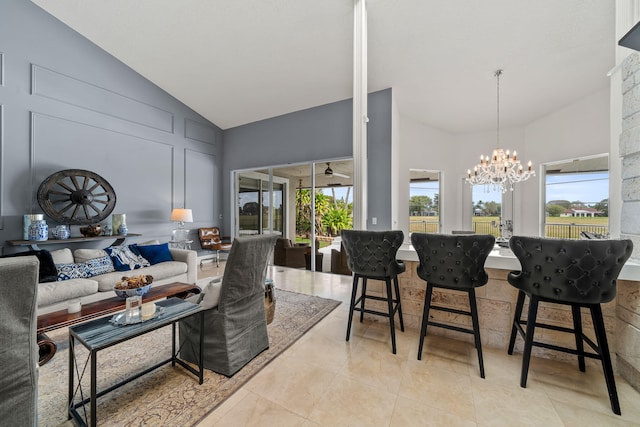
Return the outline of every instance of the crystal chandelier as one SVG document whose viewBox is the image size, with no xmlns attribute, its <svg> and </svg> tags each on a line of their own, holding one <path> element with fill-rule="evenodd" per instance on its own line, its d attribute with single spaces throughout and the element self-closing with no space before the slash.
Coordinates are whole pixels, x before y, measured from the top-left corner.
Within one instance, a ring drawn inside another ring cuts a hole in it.
<svg viewBox="0 0 640 427">
<path fill-rule="evenodd" d="M 480 162 L 474 167 L 473 171 L 467 169 L 467 176 L 466 181 L 472 185 L 484 184 L 488 192 L 490 188 L 506 193 L 508 187 L 510 191 L 513 191 L 513 184 L 519 182 L 524 181 L 535 175 L 535 171 L 532 170 L 532 164 L 529 160 L 526 171 L 518 159 L 516 150 L 511 154 L 509 150 L 504 150 L 500 147 L 499 132 L 500 128 L 499 115 L 499 78 L 504 70 L 498 69 L 495 74 L 497 81 L 497 147 L 493 152 L 491 157 L 483 155 L 480 156 Z"/>
</svg>

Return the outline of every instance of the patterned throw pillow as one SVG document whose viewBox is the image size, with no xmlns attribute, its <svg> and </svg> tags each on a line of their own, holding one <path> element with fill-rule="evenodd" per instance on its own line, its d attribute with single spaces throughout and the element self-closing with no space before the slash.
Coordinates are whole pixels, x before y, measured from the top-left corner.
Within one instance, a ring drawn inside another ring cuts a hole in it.
<svg viewBox="0 0 640 427">
<path fill-rule="evenodd" d="M 67 264 L 56 264 L 58 274 L 57 279 L 59 281 L 67 280 L 77 278 L 87 278 L 92 276 L 86 263 L 81 263 L 77 264 L 73 263 Z"/>
<path fill-rule="evenodd" d="M 88 266 L 91 276 L 99 275 L 115 271 L 115 269 L 110 257 L 111 256 L 106 255 L 101 257 L 87 260 L 85 263 Z"/>
<path fill-rule="evenodd" d="M 135 254 L 128 246 L 117 246 L 104 249 L 110 256 L 116 271 L 127 271 L 150 266 L 150 262 L 140 255 Z"/>
</svg>

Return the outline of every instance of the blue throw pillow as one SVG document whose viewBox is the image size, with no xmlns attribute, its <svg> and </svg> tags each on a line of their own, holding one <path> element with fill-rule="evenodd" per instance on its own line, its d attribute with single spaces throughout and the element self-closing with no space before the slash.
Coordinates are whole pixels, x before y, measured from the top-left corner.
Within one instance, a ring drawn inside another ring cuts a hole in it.
<svg viewBox="0 0 640 427">
<path fill-rule="evenodd" d="M 174 260 L 169 249 L 168 242 L 163 244 L 151 245 L 130 245 L 136 247 L 137 251 L 146 259 L 153 265 L 163 262 L 170 261 Z"/>
<path fill-rule="evenodd" d="M 118 271 L 127 271 L 150 266 L 149 261 L 140 255 L 135 253 L 127 246 L 115 246 L 104 249 L 111 258 L 114 268 Z"/>
<path fill-rule="evenodd" d="M 87 278 L 92 276 L 86 263 L 70 263 L 68 264 L 57 264 L 56 266 L 58 273 L 57 281 L 61 281 L 77 278 Z"/>
</svg>

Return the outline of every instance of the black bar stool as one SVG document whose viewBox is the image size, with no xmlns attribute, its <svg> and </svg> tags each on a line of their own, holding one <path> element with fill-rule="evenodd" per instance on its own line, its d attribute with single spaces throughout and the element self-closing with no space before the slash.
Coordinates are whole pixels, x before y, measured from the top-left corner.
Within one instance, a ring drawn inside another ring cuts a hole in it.
<svg viewBox="0 0 640 427">
<path fill-rule="evenodd" d="M 520 262 L 522 271 L 512 272 L 508 275 L 509 283 L 519 289 L 508 352 L 512 355 L 518 331 L 524 339 L 523 359 L 520 386 L 526 387 L 530 359 L 532 347 L 536 346 L 577 355 L 580 372 L 585 372 L 585 357 L 601 360 L 612 409 L 615 414 L 621 414 L 602 313 L 600 304 L 612 301 L 616 294 L 616 280 L 624 264 L 632 253 L 633 245 L 630 240 L 585 240 L 551 239 L 535 237 L 513 236 L 509 242 L 511 249 Z M 539 302 L 561 304 L 571 306 L 574 329 L 536 322 Z M 575 336 L 576 349 L 534 341 L 535 327 L 570 333 Z M 581 307 L 590 309 L 597 343 L 588 338 L 582 331 Z M 521 319 L 525 296 L 529 296 L 529 312 L 526 320 Z M 584 347 L 585 342 L 595 353 L 585 352 Z M 526 330 L 521 326 L 526 324 Z"/>
<path fill-rule="evenodd" d="M 376 231 L 342 230 L 341 235 L 342 242 L 347 254 L 349 267 L 353 273 L 353 285 L 346 337 L 346 341 L 349 341 L 353 315 L 353 311 L 360 311 L 360 322 L 363 322 L 364 312 L 389 318 L 393 354 L 396 354 L 395 326 L 394 319 L 396 312 L 398 313 L 401 331 L 404 331 L 400 295 L 397 275 L 405 271 L 405 264 L 401 261 L 396 260 L 396 254 L 404 239 L 403 231 Z M 368 279 L 380 280 L 386 282 L 386 298 L 373 295 L 367 295 L 366 288 Z M 364 308 L 366 299 L 386 301 L 388 306 L 388 312 L 381 312 Z M 361 296 L 356 300 L 359 279 L 362 279 L 362 285 Z M 395 294 L 395 299 L 393 298 L 391 282 L 393 279 Z"/>
<path fill-rule="evenodd" d="M 457 234 L 453 235 L 418 233 L 412 233 L 411 240 L 420 262 L 417 268 L 418 276 L 427 282 L 424 305 L 418 355 L 418 360 L 421 360 L 424 340 L 429 325 L 465 333 L 473 334 L 478 356 L 481 379 L 485 377 L 478 314 L 475 293 L 475 288 L 485 285 L 488 281 L 488 276 L 484 269 L 485 261 L 495 245 L 495 237 L 490 235 L 469 235 Z M 431 304 L 433 288 L 443 288 L 468 292 L 470 312 Z M 469 329 L 429 320 L 429 313 L 431 309 L 446 312 L 471 316 L 473 328 Z"/>
</svg>

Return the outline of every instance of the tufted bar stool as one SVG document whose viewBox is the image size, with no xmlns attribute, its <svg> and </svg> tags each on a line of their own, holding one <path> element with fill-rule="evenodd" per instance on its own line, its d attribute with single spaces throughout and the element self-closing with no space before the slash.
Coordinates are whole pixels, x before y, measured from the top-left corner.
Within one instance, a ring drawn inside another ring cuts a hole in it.
<svg viewBox="0 0 640 427">
<path fill-rule="evenodd" d="M 348 265 L 353 274 L 353 285 L 346 337 L 346 341 L 349 341 L 352 322 L 354 311 L 360 311 L 360 322 L 363 322 L 364 312 L 389 318 L 393 354 L 396 354 L 395 325 L 394 319 L 396 312 L 398 313 L 401 331 L 404 331 L 400 294 L 397 275 L 405 271 L 405 264 L 401 261 L 396 260 L 396 254 L 404 239 L 403 231 L 376 231 L 342 230 L 341 237 L 343 245 L 347 253 Z M 384 281 L 386 285 L 386 298 L 367 294 L 367 279 Z M 364 306 L 367 299 L 387 302 L 388 311 L 384 312 L 368 309 Z M 359 279 L 362 279 L 361 296 L 356 300 Z M 392 281 L 395 292 L 395 299 L 393 298 Z"/>
<path fill-rule="evenodd" d="M 481 377 L 485 378 L 478 314 L 475 293 L 475 288 L 485 285 L 488 281 L 488 276 L 484 269 L 485 261 L 495 245 L 495 237 L 490 235 L 466 235 L 458 234 L 454 235 L 419 233 L 412 233 L 411 242 L 419 258 L 417 273 L 420 278 L 426 281 L 427 285 L 425 296 L 418 354 L 418 360 L 421 360 L 424 340 L 429 325 L 465 333 L 473 334 L 477 352 Z M 470 311 L 466 311 L 430 304 L 434 288 L 443 288 L 468 292 Z M 429 310 L 434 310 L 469 316 L 472 320 L 472 329 L 463 328 L 457 326 L 429 320 Z"/>
<path fill-rule="evenodd" d="M 513 353 L 517 332 L 524 338 L 523 358 L 520 385 L 526 387 L 528 371 L 532 347 L 536 346 L 577 355 L 580 372 L 585 372 L 585 357 L 601 360 L 608 392 L 612 409 L 615 414 L 621 414 L 602 313 L 600 304 L 612 301 L 616 295 L 616 280 L 624 264 L 632 253 L 633 245 L 630 240 L 584 240 L 552 239 L 536 237 L 513 236 L 509 242 L 511 249 L 520 262 L 522 271 L 508 273 L 508 283 L 519 289 L 511 335 L 508 350 L 509 355 Z M 571 309 L 573 321 L 573 329 L 549 324 L 537 323 L 538 306 L 540 302 L 568 305 Z M 534 341 L 535 328 L 549 329 L 574 334 L 576 345 L 575 349 Z M 581 308 L 586 308 L 590 310 L 596 338 L 596 344 L 584 334 L 582 329 Z M 525 297 L 529 296 L 529 309 L 526 321 L 521 319 Z M 595 353 L 584 351 L 585 342 Z M 521 326 L 526 325 L 526 330 Z"/>
</svg>

